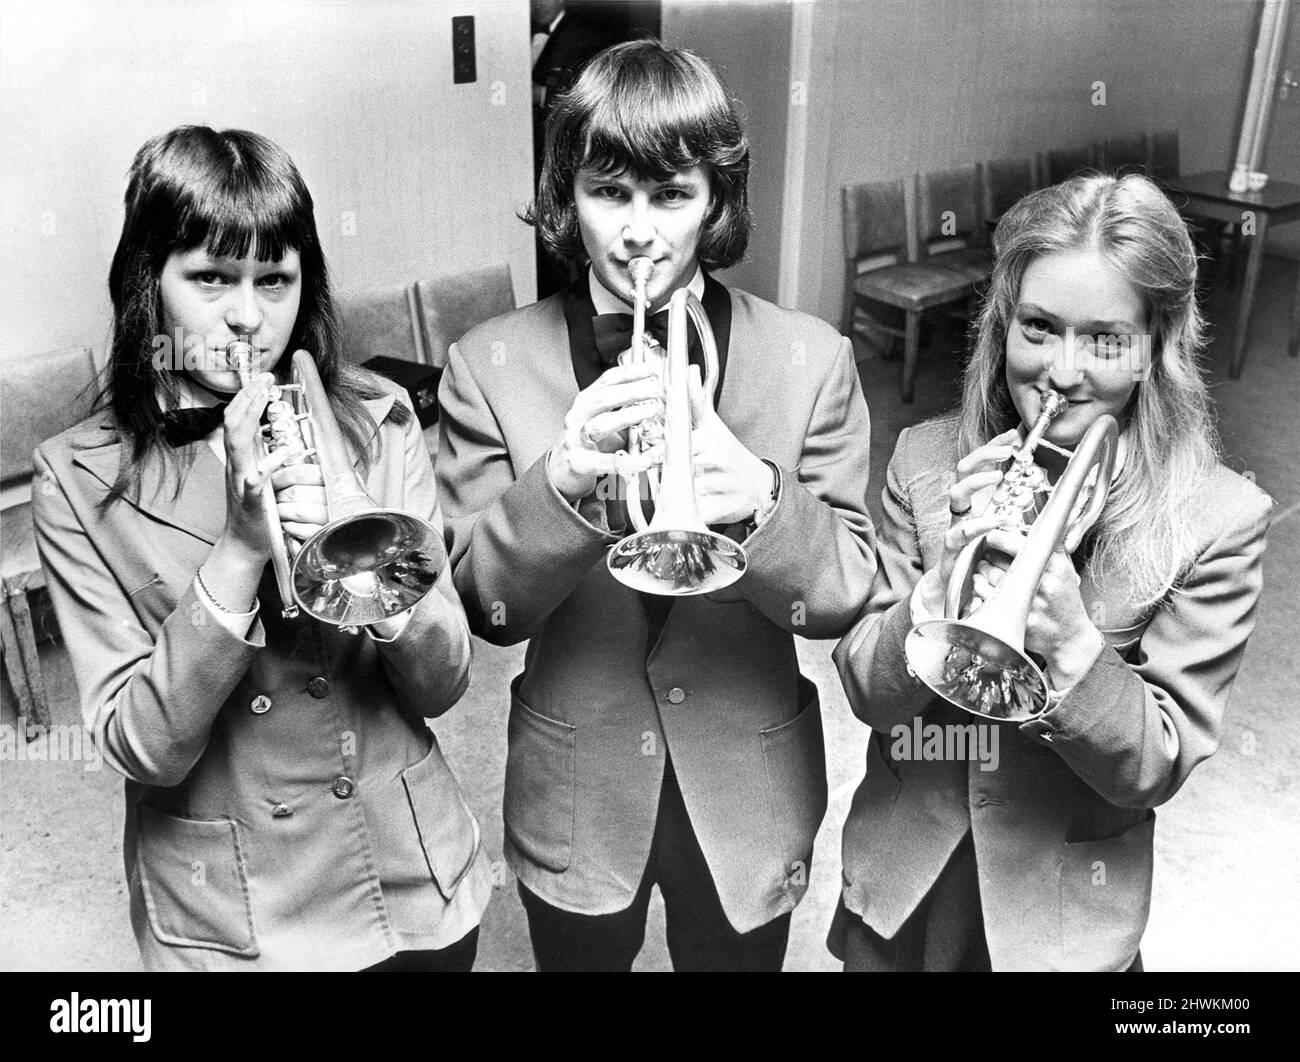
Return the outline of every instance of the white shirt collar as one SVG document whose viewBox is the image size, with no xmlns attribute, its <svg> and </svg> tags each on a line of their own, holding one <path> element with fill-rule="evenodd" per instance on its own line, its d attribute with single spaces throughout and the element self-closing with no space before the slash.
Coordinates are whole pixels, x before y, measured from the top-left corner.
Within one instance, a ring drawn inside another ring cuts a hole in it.
<svg viewBox="0 0 1300 1062">
<path fill-rule="evenodd" d="M 632 313 L 632 307 L 618 296 L 608 290 L 598 279 L 593 269 L 589 269 L 589 288 L 593 306 L 597 314 L 610 313 Z M 696 272 L 687 286 L 688 290 L 698 298 L 702 300 L 704 292 L 704 277 L 701 268 L 697 265 Z"/>
</svg>

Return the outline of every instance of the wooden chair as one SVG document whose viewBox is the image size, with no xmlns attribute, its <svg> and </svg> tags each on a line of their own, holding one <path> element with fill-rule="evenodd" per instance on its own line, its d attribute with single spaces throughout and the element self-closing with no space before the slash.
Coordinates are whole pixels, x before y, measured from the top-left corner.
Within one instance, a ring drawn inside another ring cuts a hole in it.
<svg viewBox="0 0 1300 1062">
<path fill-rule="evenodd" d="M 986 161 L 980 168 L 981 209 L 986 222 L 994 224 L 1014 204 L 1037 187 L 1034 159 L 999 159 Z"/>
<path fill-rule="evenodd" d="M 1144 133 L 1126 137 L 1112 138 L 1099 142 L 1097 149 L 1097 161 L 1100 168 L 1116 176 L 1120 176 L 1130 173 L 1148 173 L 1150 157 L 1149 137 Z"/>
<path fill-rule="evenodd" d="M 48 726 L 51 721 L 47 694 L 41 673 L 28 592 L 43 587 L 45 582 L 35 542 L 31 511 L 33 485 L 33 452 L 38 444 L 82 419 L 88 411 L 97 374 L 90 349 L 78 347 L 10 359 L 0 379 L 0 401 L 4 414 L 0 426 L 0 580 L 3 586 L 3 605 L 0 609 L 0 640 L 5 671 L 18 702 L 18 712 L 33 724 Z"/>
<path fill-rule="evenodd" d="M 912 402 L 919 345 L 921 314 L 928 309 L 967 298 L 974 290 L 974 281 L 954 271 L 920 261 L 916 217 L 916 182 L 913 178 L 845 185 L 842 190 L 844 244 L 846 264 L 841 332 L 851 336 L 860 311 L 874 330 L 890 332 L 870 315 L 873 302 L 904 311 L 904 359 L 901 392 L 903 402 Z"/>
<path fill-rule="evenodd" d="M 1039 173 L 1043 175 L 1045 185 L 1055 185 L 1080 172 L 1093 168 L 1096 163 L 1093 146 L 1089 145 L 1079 148 L 1050 150 L 1040 155 Z"/>
<path fill-rule="evenodd" d="M 991 273 L 992 263 L 980 202 L 978 169 L 972 166 L 921 174 L 918 180 L 918 224 L 921 258 L 929 264 L 952 270 L 979 285 L 987 281 Z"/>
<path fill-rule="evenodd" d="M 410 285 L 405 284 L 362 293 L 339 295 L 336 300 L 341 325 L 344 357 L 353 364 L 360 364 L 376 356 L 386 356 L 424 363 L 423 342 L 417 322 L 414 293 Z"/>
<path fill-rule="evenodd" d="M 421 331 L 424 354 L 428 364 L 441 368 L 446 367 L 449 347 L 476 325 L 515 308 L 515 301 L 509 265 L 501 264 L 418 281 L 413 289 L 417 320 Z"/>
</svg>

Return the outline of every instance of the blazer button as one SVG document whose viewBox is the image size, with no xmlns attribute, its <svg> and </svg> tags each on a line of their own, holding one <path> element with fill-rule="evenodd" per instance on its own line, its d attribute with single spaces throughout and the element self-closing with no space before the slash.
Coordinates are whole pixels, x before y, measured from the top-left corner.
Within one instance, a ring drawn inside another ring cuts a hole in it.
<svg viewBox="0 0 1300 1062">
<path fill-rule="evenodd" d="M 291 816 L 293 812 L 289 806 L 283 803 L 277 803 L 272 809 L 271 813 L 273 818 L 282 818 Z"/>
<path fill-rule="evenodd" d="M 345 776 L 341 776 L 335 780 L 332 786 L 332 791 L 335 796 L 342 800 L 346 800 L 353 794 L 355 787 L 353 781 L 349 778 Z"/>
<path fill-rule="evenodd" d="M 253 699 L 250 705 L 250 710 L 255 714 L 264 714 L 269 711 L 272 705 L 270 698 L 264 695 L 259 695 Z"/>
<path fill-rule="evenodd" d="M 667 695 L 667 699 L 673 704 L 679 704 L 683 703 L 687 695 L 683 689 L 676 687 L 670 689 Z"/>
<path fill-rule="evenodd" d="M 312 678 L 307 685 L 307 689 L 310 695 L 317 699 L 321 699 L 327 696 L 330 691 L 330 683 L 326 678 L 318 676 Z"/>
</svg>

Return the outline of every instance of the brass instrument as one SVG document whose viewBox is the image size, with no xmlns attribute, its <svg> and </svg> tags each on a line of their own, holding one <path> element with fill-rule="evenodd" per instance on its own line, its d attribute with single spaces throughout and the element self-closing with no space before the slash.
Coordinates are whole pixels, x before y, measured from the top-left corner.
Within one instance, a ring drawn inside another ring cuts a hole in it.
<svg viewBox="0 0 1300 1062">
<path fill-rule="evenodd" d="M 268 481 L 263 496 L 272 543 L 272 559 L 284 617 L 297 617 L 300 608 L 312 617 L 353 633 L 361 626 L 398 615 L 418 603 L 433 587 L 446 558 L 444 542 L 433 525 L 416 515 L 377 506 L 365 490 L 355 470 L 313 360 L 306 351 L 296 351 L 291 362 L 290 383 L 273 385 L 266 413 L 268 424 L 261 437 L 264 454 L 288 447 L 294 452 L 286 464 L 312 461 L 321 467 L 329 515 L 328 523 L 304 544 L 290 563 L 287 541 L 278 517 L 273 488 Z M 238 339 L 227 346 L 227 357 L 246 387 L 252 374 L 253 347 Z"/>
<path fill-rule="evenodd" d="M 993 494 L 992 506 L 1028 536 L 990 597 L 969 614 L 963 615 L 972 598 L 972 577 L 988 549 L 985 534 L 973 539 L 959 554 L 946 591 L 945 618 L 921 622 L 912 629 L 904 643 L 909 673 L 954 705 L 983 718 L 1020 723 L 1041 714 L 1049 704 L 1049 686 L 1041 667 L 1025 652 L 1024 637 L 1036 589 L 1058 543 L 1070 554 L 1100 515 L 1113 477 L 1119 430 L 1115 418 L 1104 413 L 1087 430 L 1037 518 L 1033 518 L 1034 494 L 1046 488 L 1046 476 L 1032 461 L 1032 454 L 1052 419 L 1069 403 L 1051 390 L 1044 395 L 1040 415 Z M 1078 516 L 1071 518 L 1085 490 L 1091 491 Z"/>
<path fill-rule="evenodd" d="M 649 490 L 656 504 L 652 521 L 644 516 L 639 474 L 625 475 L 627 510 L 636 532 L 613 546 L 606 561 L 613 577 L 636 590 L 667 596 L 685 596 L 711 592 L 732 584 L 743 575 L 748 561 L 741 545 L 708 529 L 699 516 L 694 490 L 691 415 L 688 385 L 689 358 L 688 317 L 699 334 L 704 358 L 703 391 L 711 404 L 718 380 L 718 358 L 712 330 L 700 300 L 683 287 L 674 293 L 669 302 L 669 339 L 664 370 L 664 455 L 657 482 L 649 475 Z M 631 363 L 644 364 L 647 360 L 644 332 L 646 286 L 653 263 L 642 256 L 628 263 L 635 287 Z M 646 432 L 639 426 L 630 432 L 629 447 L 639 454 L 650 447 Z"/>
</svg>

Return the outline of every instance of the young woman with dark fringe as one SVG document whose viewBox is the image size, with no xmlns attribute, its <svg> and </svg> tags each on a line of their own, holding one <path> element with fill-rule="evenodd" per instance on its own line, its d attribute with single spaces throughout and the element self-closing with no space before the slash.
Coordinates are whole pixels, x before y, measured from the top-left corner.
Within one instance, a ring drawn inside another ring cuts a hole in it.
<svg viewBox="0 0 1300 1062">
<path fill-rule="evenodd" d="M 319 465 L 286 463 L 288 447 L 262 458 L 255 440 L 272 385 L 285 379 L 292 350 L 308 350 L 370 497 L 442 527 L 433 473 L 416 419 L 400 389 L 343 361 L 310 194 L 288 154 L 256 133 L 189 126 L 153 138 L 140 149 L 130 170 L 123 228 L 108 280 L 115 318 L 106 384 L 93 416 L 39 447 L 33 507 L 37 538 L 55 610 L 75 671 L 84 718 L 109 763 L 126 777 L 125 861 L 135 936 L 150 969 L 470 969 L 490 887 L 478 829 L 425 721 L 450 709 L 466 688 L 471 645 L 465 619 L 445 564 L 433 590 L 413 607 L 352 635 L 308 617 L 285 618 L 269 559 L 272 544 L 262 495 L 269 482 L 284 531 L 302 543 L 328 520 Z M 253 362 L 246 387 L 226 351 L 234 339 L 249 343 Z"/>
</svg>

